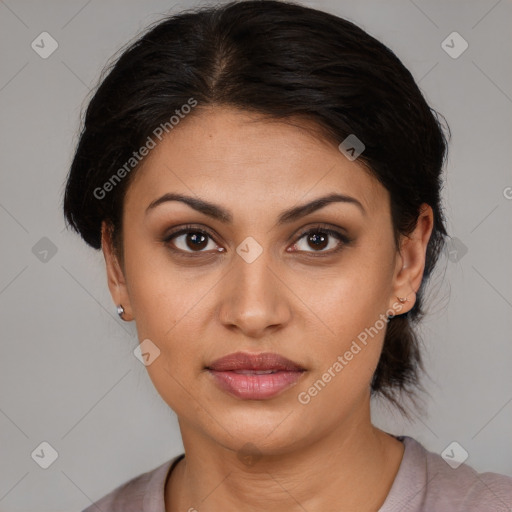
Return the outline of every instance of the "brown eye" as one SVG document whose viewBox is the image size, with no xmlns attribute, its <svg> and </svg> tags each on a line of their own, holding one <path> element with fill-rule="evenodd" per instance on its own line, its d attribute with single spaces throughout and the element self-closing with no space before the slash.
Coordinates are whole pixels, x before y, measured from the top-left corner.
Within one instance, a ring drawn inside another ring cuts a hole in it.
<svg viewBox="0 0 512 512">
<path fill-rule="evenodd" d="M 310 229 L 302 234 L 294 245 L 297 251 L 313 253 L 333 253 L 339 251 L 344 245 L 349 243 L 349 239 L 343 234 L 337 231 L 330 229 L 317 227 L 317 228 Z"/>
<path fill-rule="evenodd" d="M 204 249 L 207 245 L 208 240 L 208 236 L 198 232 L 193 232 L 185 235 L 185 245 L 189 248 L 193 250 L 200 250 Z"/>
<path fill-rule="evenodd" d="M 315 249 L 321 250 L 325 248 L 328 244 L 329 239 L 330 235 L 321 232 L 311 233 L 311 234 L 307 235 L 307 242 L 309 246 Z"/>
<path fill-rule="evenodd" d="M 206 250 L 215 250 L 217 246 L 208 232 L 199 229 L 185 228 L 167 236 L 164 240 L 164 242 L 173 246 L 172 248 L 185 253 L 194 253 L 206 252 Z"/>
</svg>

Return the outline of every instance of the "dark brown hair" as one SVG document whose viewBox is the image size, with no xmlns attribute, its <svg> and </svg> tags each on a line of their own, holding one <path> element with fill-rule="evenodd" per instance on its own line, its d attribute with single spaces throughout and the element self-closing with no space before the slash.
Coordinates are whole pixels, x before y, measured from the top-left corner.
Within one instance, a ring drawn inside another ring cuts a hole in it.
<svg viewBox="0 0 512 512">
<path fill-rule="evenodd" d="M 67 180 L 64 201 L 64 213 L 67 221 L 90 246 L 100 250 L 102 220 L 112 226 L 115 244 L 122 256 L 122 210 L 124 194 L 138 167 L 123 173 L 123 178 L 113 183 L 112 178 L 140 147 L 153 137 L 157 127 L 165 123 L 193 98 L 197 105 L 226 105 L 263 114 L 275 119 L 300 118 L 311 121 L 336 145 L 354 133 L 366 146 L 358 160 L 390 192 L 392 217 L 397 245 L 401 234 L 407 236 L 415 228 L 421 203 L 428 203 L 434 211 L 434 227 L 427 249 L 425 273 L 414 307 L 407 313 L 390 319 L 380 360 L 371 384 L 372 393 L 381 393 L 402 410 L 397 392 L 407 391 L 412 396 L 417 388 L 422 361 L 418 338 L 413 325 L 423 316 L 422 299 L 425 284 L 435 265 L 447 234 L 441 207 L 442 169 L 446 158 L 447 142 L 437 112 L 429 107 L 411 74 L 391 50 L 353 23 L 330 14 L 288 2 L 262 0 L 237 2 L 182 12 L 159 21 L 125 49 L 117 60 L 105 71 L 87 109 L 80 138 Z M 110 179 L 109 194 L 98 193 Z"/>
</svg>

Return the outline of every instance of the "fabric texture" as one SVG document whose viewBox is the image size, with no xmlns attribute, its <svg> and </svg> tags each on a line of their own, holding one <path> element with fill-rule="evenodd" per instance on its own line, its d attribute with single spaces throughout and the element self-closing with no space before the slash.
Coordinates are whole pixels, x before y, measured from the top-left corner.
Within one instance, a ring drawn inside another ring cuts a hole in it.
<svg viewBox="0 0 512 512">
<path fill-rule="evenodd" d="M 512 477 L 491 472 L 479 473 L 465 463 L 453 470 L 439 454 L 428 451 L 416 440 L 408 436 L 394 436 L 405 445 L 402 461 L 388 496 L 378 512 L 512 512 Z M 164 490 L 167 477 L 184 454 L 180 454 L 152 470 L 137 476 L 121 485 L 82 512 L 165 512 Z"/>
</svg>

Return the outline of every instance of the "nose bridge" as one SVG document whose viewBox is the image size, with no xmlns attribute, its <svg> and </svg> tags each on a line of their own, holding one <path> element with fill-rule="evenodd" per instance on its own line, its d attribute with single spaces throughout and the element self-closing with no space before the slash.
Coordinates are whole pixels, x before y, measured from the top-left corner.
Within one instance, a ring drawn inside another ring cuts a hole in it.
<svg viewBox="0 0 512 512">
<path fill-rule="evenodd" d="M 246 240 L 239 245 L 236 254 L 231 262 L 232 268 L 226 277 L 227 283 L 224 283 L 220 311 L 220 319 L 223 324 L 236 326 L 250 336 L 256 337 L 263 334 L 267 327 L 277 326 L 288 321 L 289 313 L 287 299 L 272 268 L 273 264 L 270 251 L 256 246 L 253 240 Z"/>
</svg>

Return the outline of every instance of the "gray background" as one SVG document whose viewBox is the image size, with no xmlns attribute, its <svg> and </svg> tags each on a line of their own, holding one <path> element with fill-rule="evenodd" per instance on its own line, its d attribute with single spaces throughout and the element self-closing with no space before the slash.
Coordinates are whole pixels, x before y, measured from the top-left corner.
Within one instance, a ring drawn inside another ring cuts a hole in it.
<svg viewBox="0 0 512 512">
<path fill-rule="evenodd" d="M 134 325 L 118 320 L 107 288 L 102 254 L 87 247 L 78 237 L 64 229 L 61 207 L 63 185 L 77 139 L 80 111 L 109 57 L 151 22 L 165 14 L 194 6 L 197 2 L 94 0 L 52 1 L 0 0 L 0 34 L 1 62 L 0 95 L 1 122 L 0 225 L 1 234 L 0 297 L 1 346 L 0 371 L 0 511 L 76 512 L 129 478 L 153 468 L 183 450 L 176 418 L 154 389 L 143 365 L 131 353 L 137 344 Z M 467 462 L 480 471 L 493 471 L 512 475 L 512 371 L 512 309 L 512 175 L 510 171 L 512 110 L 511 2 L 506 0 L 456 1 L 317 1 L 303 2 L 354 21 L 393 49 L 413 74 L 431 105 L 445 115 L 453 132 L 444 197 L 451 235 L 457 239 L 443 256 L 431 289 L 430 313 L 422 327 L 426 360 L 431 379 L 424 381 L 431 395 L 426 413 L 409 423 L 380 404 L 375 404 L 375 423 L 390 432 L 411 434 L 431 450 L 440 453 L 454 440 L 470 453 Z M 60 46 L 48 59 L 42 59 L 30 46 L 42 31 L 48 31 Z M 54 447 L 59 457 L 48 469 L 42 469 L 30 455 L 44 440 Z M 452 31 L 458 31 L 470 46 L 455 60 L 440 45 Z"/>
</svg>

